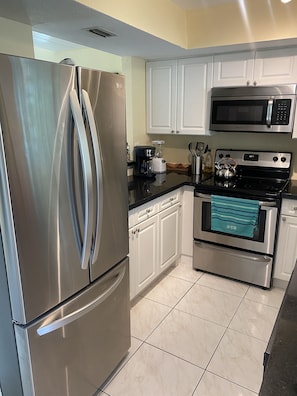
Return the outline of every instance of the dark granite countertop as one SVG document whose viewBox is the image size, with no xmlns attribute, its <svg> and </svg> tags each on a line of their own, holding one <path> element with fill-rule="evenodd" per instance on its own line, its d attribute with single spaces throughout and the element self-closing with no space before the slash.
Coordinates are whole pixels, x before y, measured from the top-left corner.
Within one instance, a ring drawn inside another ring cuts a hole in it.
<svg viewBox="0 0 297 396">
<path fill-rule="evenodd" d="M 164 174 L 157 174 L 154 178 L 150 179 L 151 178 L 134 177 L 132 176 L 128 177 L 129 201 L 129 209 L 132 209 L 165 194 L 185 185 L 190 185 L 194 186 L 199 183 L 199 181 L 204 179 L 211 176 L 210 175 L 194 176 L 184 173 L 172 172 L 168 172 Z"/>
<path fill-rule="evenodd" d="M 295 266 L 278 315 L 269 344 L 270 354 L 266 366 L 263 380 L 259 396 L 297 396 L 297 268 Z"/>
<path fill-rule="evenodd" d="M 284 198 L 293 199 L 297 199 L 297 180 L 290 180 L 288 185 L 285 191 L 283 192 L 282 197 Z"/>
</svg>

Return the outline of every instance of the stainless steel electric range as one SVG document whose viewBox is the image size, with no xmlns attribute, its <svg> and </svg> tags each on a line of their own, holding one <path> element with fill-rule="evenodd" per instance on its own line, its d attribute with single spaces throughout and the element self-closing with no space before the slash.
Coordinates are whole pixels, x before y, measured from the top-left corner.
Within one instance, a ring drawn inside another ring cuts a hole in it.
<svg viewBox="0 0 297 396">
<path fill-rule="evenodd" d="M 232 150 L 218 149 L 215 156 L 215 173 L 212 178 L 203 181 L 195 188 L 194 209 L 194 233 L 193 264 L 194 268 L 239 280 L 266 288 L 270 288 L 272 284 L 272 275 L 282 191 L 284 191 L 289 179 L 291 164 L 291 153 L 277 152 Z"/>
</svg>

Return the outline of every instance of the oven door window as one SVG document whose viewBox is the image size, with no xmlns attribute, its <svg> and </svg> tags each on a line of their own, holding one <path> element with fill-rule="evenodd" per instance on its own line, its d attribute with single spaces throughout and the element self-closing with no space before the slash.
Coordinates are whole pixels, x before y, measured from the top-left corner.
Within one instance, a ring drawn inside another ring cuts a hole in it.
<svg viewBox="0 0 297 396">
<path fill-rule="evenodd" d="M 218 232 L 211 229 L 211 203 L 209 202 L 203 201 L 202 204 L 202 231 L 204 231 L 218 234 L 229 235 L 233 237 L 239 238 L 246 239 L 259 242 L 264 242 L 265 227 L 266 217 L 266 211 L 260 209 L 259 211 L 259 215 L 258 224 L 255 230 L 253 238 L 244 237 L 240 236 L 237 236 L 230 234 Z"/>
</svg>

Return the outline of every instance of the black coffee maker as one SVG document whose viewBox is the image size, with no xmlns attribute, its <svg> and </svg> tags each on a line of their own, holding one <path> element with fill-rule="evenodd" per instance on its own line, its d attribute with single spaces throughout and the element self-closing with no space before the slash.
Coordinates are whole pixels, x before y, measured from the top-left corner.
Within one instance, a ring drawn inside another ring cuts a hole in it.
<svg viewBox="0 0 297 396">
<path fill-rule="evenodd" d="M 134 149 L 134 157 L 135 165 L 134 176 L 137 176 L 151 178 L 155 176 L 155 175 L 152 171 L 152 158 L 154 157 L 155 153 L 155 147 L 151 146 L 135 146 Z"/>
</svg>

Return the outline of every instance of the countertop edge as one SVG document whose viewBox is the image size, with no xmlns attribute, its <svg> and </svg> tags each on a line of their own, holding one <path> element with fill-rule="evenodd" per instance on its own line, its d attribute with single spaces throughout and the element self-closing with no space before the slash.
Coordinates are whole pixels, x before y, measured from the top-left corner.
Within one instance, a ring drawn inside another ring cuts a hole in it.
<svg viewBox="0 0 297 396">
<path fill-rule="evenodd" d="M 263 379 L 260 391 L 258 396 L 277 396 L 281 395 L 292 396 L 297 394 L 297 381 L 296 377 L 297 363 L 297 352 L 296 348 L 297 338 L 297 314 L 296 310 L 297 298 L 297 264 L 294 268 L 282 302 L 268 345 L 268 352 L 269 356 L 266 361 L 266 366 L 264 372 Z"/>
<path fill-rule="evenodd" d="M 183 181 L 169 187 L 168 187 L 161 191 L 155 193 L 147 197 L 145 197 L 141 199 L 134 203 L 130 204 L 129 205 L 129 210 L 135 209 L 136 208 L 155 199 L 186 185 L 195 187 L 195 183 L 190 181 Z"/>
</svg>

